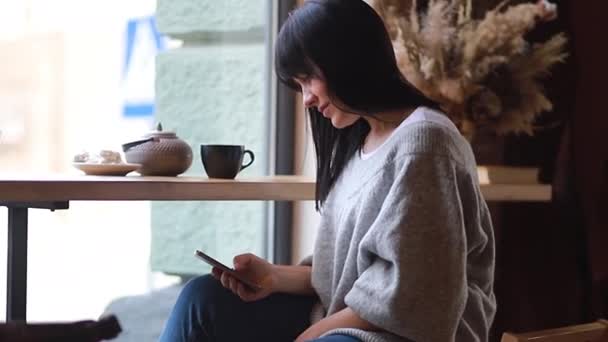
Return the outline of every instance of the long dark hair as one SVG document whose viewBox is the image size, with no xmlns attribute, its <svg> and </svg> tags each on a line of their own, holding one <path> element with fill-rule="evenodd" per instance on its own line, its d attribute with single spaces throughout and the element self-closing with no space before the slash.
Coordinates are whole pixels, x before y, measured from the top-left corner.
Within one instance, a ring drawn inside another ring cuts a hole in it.
<svg viewBox="0 0 608 342">
<path fill-rule="evenodd" d="M 408 83 L 398 69 L 392 44 L 382 20 L 371 7 L 361 0 L 308 0 L 299 8 L 291 13 L 281 29 L 276 42 L 275 59 L 277 76 L 286 85 L 297 91 L 301 90 L 293 79 L 307 77 L 322 77 L 326 83 L 334 104 L 339 103 L 358 115 L 369 115 L 394 110 L 417 107 L 422 105 L 436 107 L 435 103 L 428 99 Z M 308 108 L 317 162 L 316 209 L 323 205 L 334 183 L 341 173 L 349 159 L 360 149 L 371 128 L 365 120 L 359 120 L 351 126 L 341 129 L 333 127 L 330 120 L 322 116 L 316 108 Z"/>
</svg>

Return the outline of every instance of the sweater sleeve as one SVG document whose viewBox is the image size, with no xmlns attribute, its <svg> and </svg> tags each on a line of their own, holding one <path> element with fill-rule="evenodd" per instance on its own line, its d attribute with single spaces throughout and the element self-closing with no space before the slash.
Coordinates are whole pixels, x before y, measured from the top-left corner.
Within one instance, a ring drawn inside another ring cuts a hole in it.
<svg viewBox="0 0 608 342">
<path fill-rule="evenodd" d="M 301 260 L 297 265 L 302 266 L 312 266 L 313 261 L 313 257 L 312 255 L 308 255 L 308 256 Z"/>
<path fill-rule="evenodd" d="M 384 330 L 417 342 L 454 341 L 458 323 L 465 307 L 467 293 L 466 274 L 466 239 L 460 196 L 456 180 L 457 164 L 447 157 L 420 154 L 407 156 L 400 168 L 395 170 L 393 181 L 376 218 L 359 245 L 358 278 L 345 298 L 345 303 L 364 319 Z M 382 180 L 390 184 L 391 180 Z"/>
</svg>

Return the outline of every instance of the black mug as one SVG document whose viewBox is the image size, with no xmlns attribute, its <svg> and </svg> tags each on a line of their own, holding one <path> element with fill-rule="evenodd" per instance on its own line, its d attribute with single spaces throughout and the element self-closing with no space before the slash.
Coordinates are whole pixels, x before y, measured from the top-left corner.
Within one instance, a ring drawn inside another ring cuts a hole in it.
<svg viewBox="0 0 608 342">
<path fill-rule="evenodd" d="M 236 177 L 239 172 L 248 167 L 253 163 L 255 158 L 253 152 L 249 150 L 245 150 L 244 146 L 240 145 L 201 145 L 200 148 L 201 157 L 204 168 L 207 174 L 210 178 L 233 179 Z M 247 164 L 243 164 L 244 155 L 249 155 L 250 160 Z"/>
</svg>

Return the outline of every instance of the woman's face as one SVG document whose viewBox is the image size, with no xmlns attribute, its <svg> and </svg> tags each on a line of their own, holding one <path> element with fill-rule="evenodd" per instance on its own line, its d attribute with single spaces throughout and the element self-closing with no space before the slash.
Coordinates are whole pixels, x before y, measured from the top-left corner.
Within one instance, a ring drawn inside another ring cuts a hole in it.
<svg viewBox="0 0 608 342">
<path fill-rule="evenodd" d="M 306 108 L 315 107 L 325 117 L 331 120 L 332 125 L 336 128 L 341 129 L 349 126 L 355 123 L 361 116 L 344 111 L 340 108 L 345 108 L 345 106 L 338 103 L 339 108 L 334 105 L 328 93 L 325 81 L 317 77 L 308 77 L 310 78 L 296 79 L 295 80 L 301 87 L 303 98 L 303 103 Z"/>
</svg>

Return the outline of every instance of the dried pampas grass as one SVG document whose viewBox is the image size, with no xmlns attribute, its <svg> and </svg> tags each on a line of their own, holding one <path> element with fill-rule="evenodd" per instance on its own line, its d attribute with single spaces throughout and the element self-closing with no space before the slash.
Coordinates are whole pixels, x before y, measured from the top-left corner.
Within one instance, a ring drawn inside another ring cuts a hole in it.
<svg viewBox="0 0 608 342">
<path fill-rule="evenodd" d="M 372 5 L 384 19 L 394 46 L 400 69 L 409 82 L 442 105 L 447 113 L 459 126 L 464 135 L 472 135 L 476 128 L 489 128 L 500 134 L 511 132 L 533 134 L 535 119 L 541 112 L 551 110 L 553 104 L 545 97 L 540 80 L 556 63 L 563 62 L 567 55 L 564 51 L 567 40 L 563 34 L 558 34 L 545 42 L 532 45 L 525 40 L 525 34 L 531 30 L 540 22 L 553 19 L 557 16 L 556 6 L 544 0 L 534 4 L 528 3 L 511 6 L 505 0 L 493 9 L 486 12 L 484 18 L 476 19 L 472 17 L 473 7 L 471 0 L 429 0 L 426 11 L 419 11 L 417 1 L 391 0 L 372 0 Z"/>
</svg>

